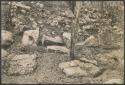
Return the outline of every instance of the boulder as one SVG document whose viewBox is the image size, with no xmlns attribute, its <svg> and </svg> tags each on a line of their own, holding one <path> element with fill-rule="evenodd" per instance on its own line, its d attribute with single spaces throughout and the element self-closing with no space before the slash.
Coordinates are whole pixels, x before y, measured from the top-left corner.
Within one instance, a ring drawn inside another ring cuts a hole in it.
<svg viewBox="0 0 125 85">
<path fill-rule="evenodd" d="M 67 17 L 71 18 L 75 17 L 72 11 L 71 10 L 67 10 L 66 9 L 65 14 Z"/>
<path fill-rule="evenodd" d="M 6 50 L 2 49 L 1 50 L 1 59 L 3 60 L 7 59 L 6 58 L 9 54 Z"/>
<path fill-rule="evenodd" d="M 19 7 L 23 9 L 30 10 L 32 8 L 29 6 L 27 6 L 23 4 L 20 2 L 17 3 L 13 2 L 12 5 L 15 6 Z"/>
<path fill-rule="evenodd" d="M 44 46 L 51 45 L 60 45 L 60 46 L 64 45 L 63 39 L 59 36 L 54 37 L 43 35 L 42 42 L 42 44 L 46 45 Z"/>
<path fill-rule="evenodd" d="M 80 45 L 84 46 L 82 45 L 89 46 L 98 46 L 98 40 L 93 36 L 88 37 L 84 42 L 82 42 L 76 43 L 75 46 L 82 46 Z"/>
<path fill-rule="evenodd" d="M 68 76 L 76 76 L 74 77 L 87 76 L 88 75 L 86 71 L 81 69 L 80 67 L 68 67 L 70 68 L 66 68 L 62 71 Z"/>
<path fill-rule="evenodd" d="M 67 48 L 70 48 L 71 44 L 71 33 L 65 32 L 64 32 L 62 36 L 63 36 L 64 43 L 65 43 Z"/>
<path fill-rule="evenodd" d="M 103 83 L 106 84 L 123 84 L 124 83 L 123 80 L 119 79 L 113 79 L 109 80 Z"/>
<path fill-rule="evenodd" d="M 99 73 L 100 75 L 101 69 L 100 68 L 93 64 L 92 63 L 82 62 L 78 60 L 72 60 L 74 61 L 64 62 L 63 62 L 59 64 L 59 68 L 62 69 L 65 74 L 69 76 L 78 76 L 76 77 L 81 76 L 87 76 L 94 77 L 98 76 Z"/>
<path fill-rule="evenodd" d="M 29 74 L 33 72 L 37 65 L 36 60 L 36 54 L 23 54 L 21 55 L 17 55 L 13 56 L 13 57 L 9 63 L 9 67 L 7 71 L 7 74 L 10 75 L 18 75 Z"/>
<path fill-rule="evenodd" d="M 63 46 L 47 46 L 46 50 L 47 48 L 47 52 L 53 51 L 56 52 L 65 53 L 69 54 L 70 50 L 67 48 Z"/>
<path fill-rule="evenodd" d="M 70 67 L 70 62 L 63 62 L 59 64 L 59 68 L 62 69 L 64 69 Z"/>
<path fill-rule="evenodd" d="M 29 31 L 25 31 L 23 35 L 22 41 L 22 45 L 25 46 L 30 46 L 28 45 L 32 46 L 36 46 L 37 45 L 37 41 L 39 36 L 39 30 L 27 30 Z"/>
<path fill-rule="evenodd" d="M 4 46 L 10 46 L 8 45 L 12 44 L 13 40 L 13 34 L 11 32 L 4 30 L 2 30 L 1 33 L 1 40 L 2 38 L 1 42 L 2 40 L 1 45 Z"/>
<path fill-rule="evenodd" d="M 59 64 L 59 68 L 62 69 L 64 69 L 70 67 L 75 67 L 79 65 L 80 65 L 80 61 L 78 60 L 72 60 L 74 61 L 67 62 L 63 62 Z"/>
</svg>

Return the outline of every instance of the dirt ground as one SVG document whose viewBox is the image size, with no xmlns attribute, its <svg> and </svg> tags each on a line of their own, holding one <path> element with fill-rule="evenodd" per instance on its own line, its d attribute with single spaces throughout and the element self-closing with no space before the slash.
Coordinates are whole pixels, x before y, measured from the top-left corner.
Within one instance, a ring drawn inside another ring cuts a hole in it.
<svg viewBox="0 0 125 85">
<path fill-rule="evenodd" d="M 64 84 L 77 84 L 94 83 L 99 83 L 101 84 L 106 81 L 113 78 L 118 78 L 122 79 L 121 77 L 122 73 L 121 75 L 120 71 L 116 70 L 106 70 L 101 76 L 93 78 L 87 77 L 67 77 L 58 66 L 60 62 L 67 61 L 69 61 L 69 59 L 68 55 L 61 54 L 49 53 L 40 53 L 38 54 L 39 56 L 37 60 L 38 62 L 38 66 L 34 73 L 29 75 L 12 76 L 8 76 L 4 74 L 2 76 L 2 83 L 13 83 L 17 84 L 15 83 L 22 84 L 45 84 L 43 83 L 47 84 L 49 83 L 53 84 L 52 83 L 62 84 L 66 83 Z"/>
</svg>

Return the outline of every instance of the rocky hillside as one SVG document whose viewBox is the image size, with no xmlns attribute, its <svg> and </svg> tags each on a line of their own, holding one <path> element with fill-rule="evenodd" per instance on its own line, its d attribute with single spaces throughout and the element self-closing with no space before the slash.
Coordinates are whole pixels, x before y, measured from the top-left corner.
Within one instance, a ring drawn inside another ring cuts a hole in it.
<svg viewBox="0 0 125 85">
<path fill-rule="evenodd" d="M 88 83 L 123 83 L 124 56 L 123 47 L 124 39 L 123 35 L 124 35 L 123 29 L 124 31 L 124 7 L 122 2 L 110 2 L 105 2 L 107 1 L 101 2 L 95 1 L 91 2 L 87 1 L 81 2 L 57 1 L 22 1 L 18 2 L 15 1 L 11 2 L 2 2 L 2 11 L 1 15 L 2 19 L 1 32 L 2 36 L 1 41 L 2 49 L 1 47 L 2 57 L 2 83 L 33 83 L 37 84 L 46 83 L 81 83 L 79 84 Z M 74 47 L 74 51 L 75 59 L 70 61 L 71 42 L 71 38 L 75 39 Z M 74 33 L 76 37 L 72 37 L 73 29 L 75 29 Z"/>
</svg>

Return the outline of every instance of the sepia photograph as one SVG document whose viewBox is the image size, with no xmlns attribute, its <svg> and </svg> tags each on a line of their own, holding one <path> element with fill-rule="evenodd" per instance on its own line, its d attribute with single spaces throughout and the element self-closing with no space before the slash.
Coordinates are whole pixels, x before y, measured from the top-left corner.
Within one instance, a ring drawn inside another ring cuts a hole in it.
<svg viewBox="0 0 125 85">
<path fill-rule="evenodd" d="M 124 84 L 124 0 L 114 1 L 106 0 L 108 1 L 103 1 L 99 0 L 95 1 L 84 0 L 78 1 L 72 1 L 66 0 L 68 1 L 1 1 L 1 62 L 1 84 Z"/>
</svg>

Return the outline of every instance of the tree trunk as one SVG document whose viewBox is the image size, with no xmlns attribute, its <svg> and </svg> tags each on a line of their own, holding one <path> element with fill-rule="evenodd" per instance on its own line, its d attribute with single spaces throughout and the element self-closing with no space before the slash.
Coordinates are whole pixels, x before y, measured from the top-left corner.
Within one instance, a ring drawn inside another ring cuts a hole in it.
<svg viewBox="0 0 125 85">
<path fill-rule="evenodd" d="M 70 53 L 70 57 L 72 60 L 75 59 L 75 53 L 74 55 L 75 49 L 75 44 L 77 40 L 78 34 L 79 25 L 78 21 L 81 5 L 82 7 L 82 2 L 81 1 L 79 2 L 75 2 L 76 5 L 75 5 L 73 9 L 74 9 L 73 12 L 75 16 L 75 18 L 73 20 L 72 25 L 71 38 L 71 46 Z"/>
</svg>

